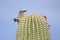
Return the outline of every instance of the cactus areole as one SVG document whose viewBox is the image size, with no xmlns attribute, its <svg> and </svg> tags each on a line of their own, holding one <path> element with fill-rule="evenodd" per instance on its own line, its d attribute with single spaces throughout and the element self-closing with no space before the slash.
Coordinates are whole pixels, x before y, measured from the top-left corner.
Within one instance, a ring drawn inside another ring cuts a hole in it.
<svg viewBox="0 0 60 40">
<path fill-rule="evenodd" d="M 50 40 L 49 28 L 45 17 L 40 15 L 30 14 L 29 15 L 22 17 L 19 21 L 16 33 L 16 40 Z"/>
</svg>

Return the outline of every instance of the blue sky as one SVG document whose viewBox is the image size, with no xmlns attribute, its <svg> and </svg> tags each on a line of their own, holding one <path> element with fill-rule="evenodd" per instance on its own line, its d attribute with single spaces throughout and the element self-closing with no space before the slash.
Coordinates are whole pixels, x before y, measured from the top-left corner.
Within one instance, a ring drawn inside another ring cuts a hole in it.
<svg viewBox="0 0 60 40">
<path fill-rule="evenodd" d="M 50 25 L 51 39 L 52 40 L 60 40 L 60 0 L 0 0 L 0 40 L 16 40 L 15 36 L 16 38 L 16 31 L 17 23 L 13 22 L 13 18 L 17 17 L 19 10 L 24 9 L 25 10 L 26 8 L 27 11 L 24 15 L 35 13 L 41 15 L 43 15 L 47 17 L 47 20 Z"/>
</svg>

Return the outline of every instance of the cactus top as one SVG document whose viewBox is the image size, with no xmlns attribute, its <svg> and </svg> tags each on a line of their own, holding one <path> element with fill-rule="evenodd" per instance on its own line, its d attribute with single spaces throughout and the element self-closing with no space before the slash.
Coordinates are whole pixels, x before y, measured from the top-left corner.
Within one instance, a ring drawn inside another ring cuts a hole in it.
<svg viewBox="0 0 60 40">
<path fill-rule="evenodd" d="M 48 26 L 47 22 L 44 16 L 34 14 L 30 14 L 26 16 L 25 15 L 22 19 L 21 18 L 19 23 L 18 26 L 16 36 L 16 40 L 50 40 L 50 38 Z"/>
<path fill-rule="evenodd" d="M 44 17 L 44 16 L 36 14 L 28 14 L 28 15 L 23 17 L 20 19 L 18 20 L 23 20 L 28 17 L 30 18 L 31 17 L 37 17 L 38 19 L 42 19 L 46 21 L 47 21 L 45 17 L 47 16 Z"/>
</svg>

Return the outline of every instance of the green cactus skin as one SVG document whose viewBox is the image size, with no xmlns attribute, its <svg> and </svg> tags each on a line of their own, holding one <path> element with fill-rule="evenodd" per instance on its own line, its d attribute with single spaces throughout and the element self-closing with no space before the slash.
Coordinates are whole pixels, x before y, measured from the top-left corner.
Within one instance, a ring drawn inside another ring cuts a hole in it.
<svg viewBox="0 0 60 40">
<path fill-rule="evenodd" d="M 26 16 L 21 19 L 19 24 L 18 25 L 16 36 L 16 40 L 50 40 L 49 30 L 48 25 L 46 21 L 47 20 L 42 17 L 43 16 L 36 15 L 28 15 Z"/>
</svg>

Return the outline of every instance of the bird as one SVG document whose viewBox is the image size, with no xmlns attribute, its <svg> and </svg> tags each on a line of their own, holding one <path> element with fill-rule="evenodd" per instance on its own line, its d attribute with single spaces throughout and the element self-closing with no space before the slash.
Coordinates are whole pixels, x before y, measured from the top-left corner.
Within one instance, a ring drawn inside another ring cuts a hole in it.
<svg viewBox="0 0 60 40">
<path fill-rule="evenodd" d="M 26 10 L 21 10 L 20 9 L 19 14 L 17 17 L 18 19 L 24 17 L 24 14 L 23 16 L 24 12 L 28 11 Z"/>
<path fill-rule="evenodd" d="M 13 22 L 19 22 L 21 20 L 19 19 L 23 19 L 21 18 L 25 16 L 23 15 L 25 11 L 26 12 L 28 10 L 20 10 L 19 12 L 19 16 L 18 14 L 17 18 L 12 19 L 15 21 Z"/>
</svg>

